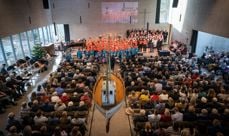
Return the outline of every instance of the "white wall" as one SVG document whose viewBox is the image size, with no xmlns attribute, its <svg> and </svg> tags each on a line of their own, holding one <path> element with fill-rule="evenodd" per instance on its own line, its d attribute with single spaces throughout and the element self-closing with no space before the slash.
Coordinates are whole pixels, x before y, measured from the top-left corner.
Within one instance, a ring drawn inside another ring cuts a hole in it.
<svg viewBox="0 0 229 136">
<path fill-rule="evenodd" d="M 156 25 L 155 25 L 156 1 L 157 0 L 124 0 L 127 1 L 137 1 L 139 2 L 138 9 L 139 13 L 138 14 L 138 23 L 134 24 L 106 24 L 102 23 L 101 18 L 101 4 L 102 0 L 52 0 L 54 4 L 55 8 L 52 9 L 53 17 L 53 21 L 57 23 L 58 24 L 69 24 L 70 26 L 70 31 L 71 39 L 75 40 L 75 39 L 92 37 L 108 33 L 114 33 L 124 35 L 127 29 L 134 28 L 142 28 L 146 27 L 146 24 L 144 24 L 144 9 L 146 9 L 146 17 L 145 22 L 149 22 L 151 28 L 168 29 L 168 24 Z M 82 18 L 82 24 L 80 24 L 80 15 Z M 123 0 L 111 0 L 114 1 L 119 1 L 123 2 Z M 90 8 L 88 8 L 88 3 L 90 3 Z"/>
<path fill-rule="evenodd" d="M 178 9 L 173 9 L 171 14 L 171 18 L 169 18 L 173 20 L 171 22 L 174 27 L 173 28 L 173 34 L 172 39 L 175 39 L 181 41 L 185 43 L 190 43 L 192 32 L 193 29 L 199 31 L 201 31 L 221 36 L 228 37 L 229 37 L 229 6 L 229 0 L 179 0 Z M 176 28 L 176 23 L 180 24 L 179 20 L 179 16 L 182 15 L 181 21 L 183 21 L 183 24 L 181 29 L 180 30 Z M 180 6 L 182 5 L 180 4 L 185 4 L 187 1 L 187 5 Z M 187 7 L 186 9 L 183 7 Z"/>
<path fill-rule="evenodd" d="M 42 0 L 0 0 L 0 37 L 4 37 L 10 35 L 25 31 L 42 26 L 48 25 L 52 23 L 51 9 L 43 9 L 43 5 Z M 31 25 L 29 22 L 29 15 L 31 18 Z"/>
<path fill-rule="evenodd" d="M 218 36 L 203 32 L 198 32 L 198 38 L 197 43 L 196 50 L 195 54 L 200 57 L 201 55 L 202 57 L 203 53 L 205 50 L 207 46 L 212 48 L 215 52 L 220 52 L 224 51 L 225 52 L 229 52 L 229 38 L 225 38 L 225 37 Z"/>
</svg>

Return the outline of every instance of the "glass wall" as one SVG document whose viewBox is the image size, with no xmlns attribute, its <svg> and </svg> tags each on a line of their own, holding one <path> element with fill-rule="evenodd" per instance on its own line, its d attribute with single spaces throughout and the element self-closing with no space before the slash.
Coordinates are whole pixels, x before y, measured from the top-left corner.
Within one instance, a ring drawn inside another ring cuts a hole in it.
<svg viewBox="0 0 229 136">
<path fill-rule="evenodd" d="M 27 42 L 29 42 L 26 35 L 26 32 L 22 32 L 24 33 L 20 33 L 21 40 L 23 49 L 24 51 L 24 55 L 26 56 L 30 56 L 30 46 L 28 45 L 29 43 Z"/>
<path fill-rule="evenodd" d="M 64 28 L 63 24 L 58 24 L 56 29 L 58 34 L 59 35 L 55 36 L 54 25 L 50 25 L 34 29 L 28 31 L 2 38 L 0 38 L 0 64 L 6 63 L 7 65 L 11 65 L 17 61 L 18 59 L 22 59 L 26 56 L 27 56 L 31 57 L 33 48 L 36 44 L 42 44 L 43 45 L 54 42 L 64 41 L 65 38 L 64 33 Z"/>
<path fill-rule="evenodd" d="M 6 38 L 2 38 L 2 42 L 5 53 L 7 60 L 7 64 L 10 65 L 11 65 L 16 62 L 16 58 L 14 57 L 13 50 L 10 39 L 10 37 L 4 37 Z"/>
<path fill-rule="evenodd" d="M 12 36 L 13 40 L 13 45 L 15 52 L 15 56 L 16 54 L 17 59 L 23 59 L 24 58 L 24 54 L 20 41 L 18 33 L 17 35 L 14 35 Z"/>
</svg>

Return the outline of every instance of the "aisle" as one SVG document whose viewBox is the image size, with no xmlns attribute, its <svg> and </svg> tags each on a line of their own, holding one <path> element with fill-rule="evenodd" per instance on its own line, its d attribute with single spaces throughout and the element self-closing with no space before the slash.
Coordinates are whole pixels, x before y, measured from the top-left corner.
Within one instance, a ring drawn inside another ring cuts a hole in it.
<svg viewBox="0 0 229 136">
<path fill-rule="evenodd" d="M 128 117 L 125 113 L 125 104 L 123 104 L 123 105 L 117 113 L 111 118 L 110 123 L 110 129 L 109 133 L 106 133 L 106 121 L 104 116 L 95 108 L 94 113 L 94 115 L 92 125 L 91 132 L 90 136 L 131 136 L 130 128 L 129 123 Z"/>
<path fill-rule="evenodd" d="M 114 114 L 110 121 L 110 129 L 109 133 L 106 133 L 106 120 L 104 116 L 93 106 L 93 107 L 90 112 L 90 118 L 88 123 L 92 123 L 93 124 L 89 124 L 89 129 L 88 127 L 89 135 L 92 136 L 131 136 L 129 121 L 128 117 L 125 113 L 126 104 L 124 102 L 123 105 L 119 110 L 118 112 Z M 99 69 L 101 69 L 100 73 L 104 73 L 102 72 L 106 70 L 105 66 Z M 115 65 L 115 72 L 119 69 L 119 65 Z M 90 132 L 90 128 L 91 126 L 91 130 Z"/>
</svg>

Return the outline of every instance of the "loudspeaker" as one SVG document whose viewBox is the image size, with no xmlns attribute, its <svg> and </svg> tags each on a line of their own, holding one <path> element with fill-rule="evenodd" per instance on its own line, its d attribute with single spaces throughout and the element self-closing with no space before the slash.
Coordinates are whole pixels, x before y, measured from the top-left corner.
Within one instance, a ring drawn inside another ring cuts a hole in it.
<svg viewBox="0 0 229 136">
<path fill-rule="evenodd" d="M 149 22 L 147 22 L 147 35 L 149 31 Z"/>
<path fill-rule="evenodd" d="M 173 2 L 172 7 L 175 8 L 179 5 L 178 4 L 179 0 L 173 0 Z"/>
<path fill-rule="evenodd" d="M 45 9 L 49 9 L 49 0 L 43 0 L 43 8 Z"/>
<path fill-rule="evenodd" d="M 159 56 L 169 56 L 170 54 L 170 52 L 166 50 L 159 50 L 158 52 Z"/>
<path fill-rule="evenodd" d="M 130 15 L 130 25 L 132 22 L 132 17 Z"/>
<path fill-rule="evenodd" d="M 64 24 L 64 28 L 65 38 L 65 42 L 70 42 L 70 33 L 69 24 Z"/>
</svg>

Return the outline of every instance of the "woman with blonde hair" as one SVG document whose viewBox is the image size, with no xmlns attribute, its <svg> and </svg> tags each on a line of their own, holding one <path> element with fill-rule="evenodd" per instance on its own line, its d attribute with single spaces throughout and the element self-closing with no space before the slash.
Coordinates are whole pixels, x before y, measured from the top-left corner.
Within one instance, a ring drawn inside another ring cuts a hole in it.
<svg viewBox="0 0 229 136">
<path fill-rule="evenodd" d="M 146 122 L 144 127 L 145 128 L 140 131 L 140 136 L 152 136 L 153 135 L 153 131 L 152 126 L 150 122 Z"/>
</svg>

